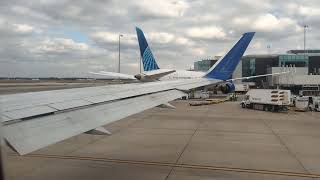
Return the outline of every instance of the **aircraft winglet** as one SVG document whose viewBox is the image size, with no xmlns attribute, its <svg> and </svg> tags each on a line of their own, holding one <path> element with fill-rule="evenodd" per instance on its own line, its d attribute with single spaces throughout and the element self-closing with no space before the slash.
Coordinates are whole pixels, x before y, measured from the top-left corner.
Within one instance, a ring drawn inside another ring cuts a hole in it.
<svg viewBox="0 0 320 180">
<path fill-rule="evenodd" d="M 140 28 L 136 27 L 136 29 L 139 45 L 140 49 L 140 53 L 142 60 L 144 71 L 148 71 L 160 69 L 156 62 L 156 61 L 153 55 L 145 37 L 143 32 Z"/>
<path fill-rule="evenodd" d="M 211 67 L 204 77 L 206 78 L 210 78 L 224 80 L 228 80 L 231 76 L 239 62 L 242 56 L 247 48 L 255 33 L 256 32 L 246 32 L 248 33 L 244 33 L 240 40 L 236 43 L 228 53 L 217 61 L 214 66 Z"/>
</svg>

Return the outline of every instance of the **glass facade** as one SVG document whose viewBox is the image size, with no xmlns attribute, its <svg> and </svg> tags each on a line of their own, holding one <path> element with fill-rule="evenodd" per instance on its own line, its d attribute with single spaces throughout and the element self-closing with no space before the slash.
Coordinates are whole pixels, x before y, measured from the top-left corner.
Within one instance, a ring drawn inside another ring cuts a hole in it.
<svg viewBox="0 0 320 180">
<path fill-rule="evenodd" d="M 308 67 L 309 74 L 316 74 L 320 75 L 320 56 L 310 56 L 309 59 L 309 69 Z"/>
<path fill-rule="evenodd" d="M 255 74 L 255 58 L 248 58 L 244 57 L 243 59 L 242 57 L 242 76 L 245 77 L 250 76 L 254 76 Z"/>
<path fill-rule="evenodd" d="M 202 60 L 194 62 L 194 70 L 197 71 L 208 71 L 211 67 L 216 61 L 217 60 Z"/>
<path fill-rule="evenodd" d="M 271 56 L 265 55 L 267 56 L 261 56 L 257 55 L 257 56 L 252 55 L 248 56 L 244 56 L 242 59 L 242 77 L 251 76 L 265 74 L 267 74 L 267 68 L 272 67 L 290 66 L 301 67 L 308 67 L 309 65 L 309 56 L 305 55 L 287 54 L 283 54 L 285 55 L 279 55 L 275 56 L 275 55 Z"/>
<path fill-rule="evenodd" d="M 286 66 L 291 67 L 289 66 L 296 67 L 308 67 L 308 73 L 311 74 L 320 74 L 320 55 L 296 54 L 282 54 L 278 55 L 249 55 L 242 57 L 242 76 L 244 77 L 257 75 L 268 74 L 268 69 L 272 67 L 279 67 Z M 258 86 L 262 85 L 263 82 L 267 82 L 267 77 L 260 77 L 248 81 L 254 81 Z"/>
<path fill-rule="evenodd" d="M 293 54 L 293 55 L 286 54 L 284 55 L 279 55 L 279 61 L 278 65 L 279 67 L 283 66 L 287 66 L 304 67 L 308 67 L 309 57 L 308 55 L 297 55 Z"/>
</svg>

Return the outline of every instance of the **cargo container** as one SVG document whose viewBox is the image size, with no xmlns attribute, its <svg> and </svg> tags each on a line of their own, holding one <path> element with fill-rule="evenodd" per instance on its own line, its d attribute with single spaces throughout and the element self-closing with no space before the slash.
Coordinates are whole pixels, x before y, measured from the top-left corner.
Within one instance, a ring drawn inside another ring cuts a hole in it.
<svg viewBox="0 0 320 180">
<path fill-rule="evenodd" d="M 297 98 L 296 96 L 295 103 L 295 111 L 308 111 L 309 105 L 309 97 L 307 96 L 298 96 Z"/>
<path fill-rule="evenodd" d="M 246 99 L 241 102 L 241 107 L 244 108 L 248 108 L 266 111 L 287 111 L 290 104 L 291 93 L 289 90 L 271 89 L 251 89 L 246 93 L 245 98 Z"/>
<path fill-rule="evenodd" d="M 320 112 L 320 97 L 318 96 L 314 96 L 313 98 L 312 96 L 312 101 L 309 106 L 309 109 L 312 111 Z"/>
</svg>

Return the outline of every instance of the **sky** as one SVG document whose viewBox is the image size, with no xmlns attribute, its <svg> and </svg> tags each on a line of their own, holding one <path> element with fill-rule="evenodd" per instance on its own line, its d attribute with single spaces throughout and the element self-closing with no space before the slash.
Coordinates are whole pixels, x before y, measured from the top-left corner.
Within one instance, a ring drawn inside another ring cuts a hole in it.
<svg viewBox="0 0 320 180">
<path fill-rule="evenodd" d="M 90 77 L 89 71 L 107 71 L 116 72 L 118 63 L 118 34 L 123 34 L 121 41 L 121 73 L 134 74 L 139 73 L 139 49 L 135 29 L 136 25 L 145 32 L 146 37 L 160 68 L 187 69 L 192 68 L 195 61 L 225 54 L 244 32 L 255 31 L 255 36 L 246 52 L 248 54 L 284 53 L 291 49 L 303 49 L 303 26 L 307 23 L 307 49 L 319 49 L 320 7 L 320 0 L 290 0 L 286 1 L 270 0 L 181 0 L 141 0 L 137 1 L 119 0 L 79 0 L 75 1 L 67 0 L 5 0 L 0 2 L 0 77 Z"/>
</svg>

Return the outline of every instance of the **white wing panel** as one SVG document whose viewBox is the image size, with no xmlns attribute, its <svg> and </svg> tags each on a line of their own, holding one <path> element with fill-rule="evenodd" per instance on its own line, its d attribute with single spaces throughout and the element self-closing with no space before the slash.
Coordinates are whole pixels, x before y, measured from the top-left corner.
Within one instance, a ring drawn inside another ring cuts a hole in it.
<svg viewBox="0 0 320 180">
<path fill-rule="evenodd" d="M 95 103 L 100 103 L 110 101 L 118 98 L 118 97 L 110 95 L 100 95 L 96 96 L 83 98 L 84 100 L 89 101 Z"/>
<path fill-rule="evenodd" d="M 50 115 L 16 123 L 5 125 L 5 136 L 8 142 L 21 154 L 25 154 L 76 135 L 112 122 L 167 102 L 184 96 L 185 94 L 177 90 L 170 90 L 168 91 L 131 98 L 94 106 L 83 109 L 77 109 L 72 111 Z"/>
<path fill-rule="evenodd" d="M 1 106 L 2 111 L 9 111 L 17 109 L 21 109 L 29 107 L 45 105 L 53 103 L 61 102 L 71 100 L 100 95 L 117 93 L 118 90 L 124 91 L 134 87 L 133 84 L 126 84 L 122 86 L 116 85 L 103 86 L 95 87 L 77 88 L 71 89 L 57 90 L 37 92 L 8 95 L 0 96 L 0 100 Z"/>
<path fill-rule="evenodd" d="M 3 115 L 1 115 L 0 118 L 1 121 L 3 122 L 7 121 L 12 120 L 12 119 Z"/>
<path fill-rule="evenodd" d="M 3 112 L 2 114 L 10 118 L 15 119 L 25 118 L 43 114 L 82 106 L 111 101 L 158 92 L 175 89 L 182 90 L 186 90 L 218 82 L 218 80 L 211 80 L 200 78 L 199 79 L 185 80 L 163 81 L 139 84 L 133 84 L 115 85 L 72 89 L 41 92 L 27 93 L 14 95 L 0 96 L 1 108 Z M 2 121 L 9 121 L 6 119 Z"/>
<path fill-rule="evenodd" d="M 163 87 L 151 86 L 151 88 L 142 84 L 133 89 L 132 86 L 116 87 L 108 87 L 98 88 L 96 87 L 76 89 L 62 91 L 38 92 L 40 94 L 34 93 L 18 94 L 15 96 L 9 95 L 9 98 L 3 99 L 1 103 L 2 114 L 11 118 L 7 119 L 2 119 L 3 122 L 10 120 L 25 118 L 38 115 L 69 109 L 77 107 L 110 101 L 134 96 L 141 95 L 148 93 L 156 92 L 164 89 Z"/>
<path fill-rule="evenodd" d="M 48 106 L 58 110 L 62 110 L 78 107 L 92 104 L 93 103 L 85 100 L 71 100 L 69 101 L 63 102 L 53 103 L 48 105 Z"/>
<path fill-rule="evenodd" d="M 34 116 L 44 114 L 50 113 L 58 110 L 55 109 L 47 106 L 34 106 L 36 107 L 31 107 L 22 109 L 20 110 L 21 109 L 6 112 L 2 112 L 4 115 L 12 119 L 9 120 L 17 119 L 21 119 L 22 118 Z"/>
</svg>

